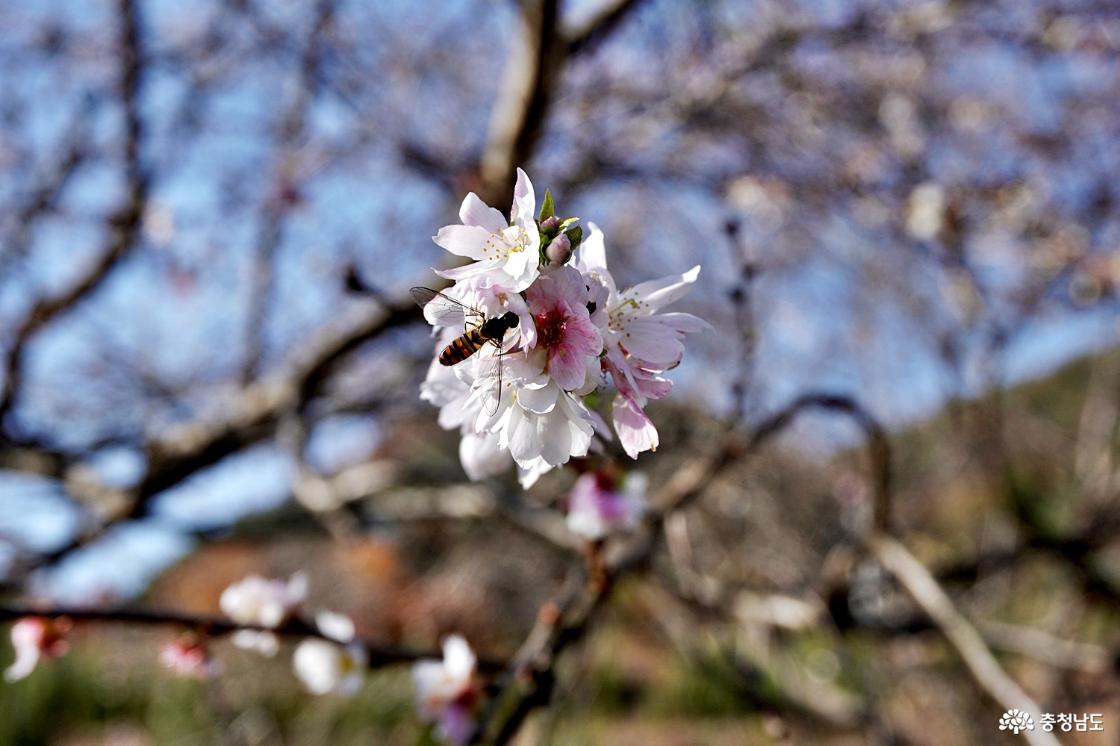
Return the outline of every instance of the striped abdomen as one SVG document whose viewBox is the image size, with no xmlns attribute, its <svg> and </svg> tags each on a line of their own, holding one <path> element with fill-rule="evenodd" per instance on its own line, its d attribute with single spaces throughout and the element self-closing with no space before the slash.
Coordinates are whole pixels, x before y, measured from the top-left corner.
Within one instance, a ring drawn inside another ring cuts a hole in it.
<svg viewBox="0 0 1120 746">
<path fill-rule="evenodd" d="M 471 329 L 455 339 L 443 349 L 438 358 L 441 364 L 447 366 L 455 365 L 467 359 L 485 345 L 489 338 L 483 335 L 482 327 L 475 329 Z"/>
</svg>

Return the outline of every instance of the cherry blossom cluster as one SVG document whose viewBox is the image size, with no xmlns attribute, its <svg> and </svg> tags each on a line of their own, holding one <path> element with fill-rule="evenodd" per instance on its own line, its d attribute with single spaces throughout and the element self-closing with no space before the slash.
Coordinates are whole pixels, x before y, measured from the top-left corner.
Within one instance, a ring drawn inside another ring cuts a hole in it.
<svg viewBox="0 0 1120 746">
<path fill-rule="evenodd" d="M 476 705 L 481 701 L 481 690 L 476 679 L 476 657 L 466 641 L 458 635 L 452 635 L 443 642 L 443 660 L 420 660 L 413 665 L 412 674 L 418 712 L 424 721 L 433 725 L 437 735 L 448 744 L 464 744 L 474 730 Z M 296 676 L 312 694 L 353 696 L 363 688 L 369 653 L 356 638 L 353 621 L 346 615 L 320 610 L 314 617 L 315 626 L 323 638 L 306 638 L 294 650 L 292 662 Z M 272 656 L 278 651 L 278 641 L 270 629 L 275 629 L 299 614 L 306 598 L 308 581 L 301 572 L 286 581 L 250 576 L 228 587 L 219 599 L 223 612 L 238 624 L 268 628 L 264 630 L 240 630 L 233 635 L 234 644 Z M 180 673 L 197 676 L 202 665 L 208 673 L 217 670 L 206 656 L 201 656 L 197 667 L 185 666 L 183 661 L 194 662 L 195 658 L 168 648 L 161 657 L 165 664 Z"/>
<path fill-rule="evenodd" d="M 312 694 L 334 693 L 349 696 L 356 694 L 363 687 L 369 654 L 356 638 L 353 621 L 345 615 L 320 609 L 314 616 L 315 626 L 323 638 L 308 638 L 301 641 L 295 649 L 292 661 L 295 674 Z M 222 611 L 238 624 L 267 628 L 263 630 L 248 629 L 240 630 L 233 635 L 234 644 L 272 657 L 280 647 L 276 636 L 268 629 L 274 629 L 298 615 L 307 595 L 307 579 L 302 573 L 297 573 L 286 581 L 251 575 L 226 588 L 219 601 Z"/>
<path fill-rule="evenodd" d="M 467 476 L 475 480 L 498 474 L 516 463 L 522 485 L 529 488 L 541 474 L 576 457 L 583 457 L 616 434 L 624 451 L 632 458 L 658 447 L 658 432 L 644 410 L 648 402 L 668 395 L 673 383 L 663 375 L 682 361 L 684 335 L 711 328 L 692 314 L 662 310 L 688 292 L 699 276 L 700 267 L 620 290 L 608 269 L 604 233 L 590 222 L 586 238 L 577 218 L 557 217 L 552 196 L 547 192 L 539 209 L 532 182 L 519 168 L 510 220 L 471 192 L 463 201 L 459 215 L 461 224 L 442 227 L 433 240 L 452 254 L 472 260 L 463 266 L 436 272 L 455 283 L 443 295 L 481 314 L 473 319 L 516 318 L 499 341 L 495 339 L 470 356 L 450 365 L 437 354 L 465 332 L 464 317 L 439 312 L 441 298 L 425 305 L 425 318 L 433 325 L 437 352 L 421 390 L 421 398 L 440 408 L 440 426 L 461 432 L 460 457 Z M 610 427 L 597 409 L 608 387 L 613 391 L 609 411 Z M 473 324 L 468 311 L 466 328 Z"/>
<path fill-rule="evenodd" d="M 443 642 L 443 660 L 420 660 L 413 664 L 412 675 L 418 711 L 422 720 L 432 725 L 438 738 L 449 744 L 464 744 L 473 732 L 482 690 L 476 676 L 476 656 L 462 636 L 452 635 Z M 348 616 L 322 609 L 314 614 L 314 628 L 321 637 L 305 637 L 295 648 L 292 659 L 293 672 L 311 694 L 353 696 L 360 692 L 364 684 L 370 656 L 356 636 L 354 623 Z M 286 581 L 251 575 L 227 587 L 220 597 L 220 608 L 235 624 L 247 627 L 232 634 L 234 645 L 274 657 L 280 648 L 274 630 L 300 616 L 307 596 L 307 578 L 299 572 Z M 10 637 L 16 659 L 4 672 L 5 681 L 13 683 L 29 676 L 42 661 L 63 656 L 70 648 L 67 636 L 73 625 L 69 619 L 32 616 L 19 619 L 11 626 Z M 208 679 L 223 673 L 222 664 L 211 656 L 205 635 L 190 630 L 162 647 L 157 658 L 165 668 L 185 678 Z"/>
</svg>

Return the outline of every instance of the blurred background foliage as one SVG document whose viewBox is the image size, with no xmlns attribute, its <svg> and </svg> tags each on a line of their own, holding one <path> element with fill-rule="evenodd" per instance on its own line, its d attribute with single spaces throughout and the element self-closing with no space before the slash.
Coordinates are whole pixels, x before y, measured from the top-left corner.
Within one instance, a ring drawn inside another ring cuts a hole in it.
<svg viewBox="0 0 1120 746">
<path fill-rule="evenodd" d="M 801 395 L 845 396 L 887 432 L 895 533 L 938 579 L 1014 680 L 1050 712 L 1101 712 L 1112 735 L 1120 725 L 1117 669 L 1119 333 L 1120 9 L 1095 0 L 771 2 L 767 0 L 459 0 L 437 3 L 269 0 L 0 3 L 0 604 L 50 603 L 216 613 L 220 590 L 248 573 L 310 572 L 313 605 L 351 613 L 366 637 L 424 648 L 457 630 L 489 656 L 512 656 L 574 560 L 560 510 L 571 477 L 554 473 L 526 495 L 510 479 L 465 483 L 454 433 L 441 432 L 416 391 L 433 350 L 406 291 L 446 260 L 429 239 L 471 189 L 505 211 L 517 165 L 556 195 L 559 209 L 605 228 L 610 265 L 622 285 L 703 264 L 702 280 L 680 307 L 710 320 L 718 331 L 691 342 L 672 397 L 650 409 L 663 443 L 636 464 L 659 486 L 713 448 L 726 425 L 746 434 Z M 518 743 L 996 743 L 999 712 L 917 607 L 858 546 L 876 484 L 859 427 L 829 411 L 801 415 L 756 454 L 729 464 L 688 508 L 666 515 L 661 546 L 641 572 L 624 579 L 584 642 L 560 659 L 554 704 L 528 721 Z M 81 625 L 71 655 L 0 691 L 0 744 L 426 743 L 403 668 L 375 672 L 357 699 L 314 699 L 300 692 L 284 653 L 271 662 L 216 644 L 228 675 L 209 683 L 175 681 L 155 666 L 156 649 L 170 633 L 115 625 Z"/>
</svg>

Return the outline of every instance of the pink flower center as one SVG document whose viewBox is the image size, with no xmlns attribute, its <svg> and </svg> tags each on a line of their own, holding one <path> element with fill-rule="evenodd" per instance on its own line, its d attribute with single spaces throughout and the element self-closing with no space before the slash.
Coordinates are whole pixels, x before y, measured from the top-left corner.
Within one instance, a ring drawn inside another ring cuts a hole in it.
<svg viewBox="0 0 1120 746">
<path fill-rule="evenodd" d="M 563 342 L 567 320 L 567 315 L 559 308 L 555 308 L 534 317 L 537 328 L 538 344 L 549 349 L 555 348 Z"/>
</svg>

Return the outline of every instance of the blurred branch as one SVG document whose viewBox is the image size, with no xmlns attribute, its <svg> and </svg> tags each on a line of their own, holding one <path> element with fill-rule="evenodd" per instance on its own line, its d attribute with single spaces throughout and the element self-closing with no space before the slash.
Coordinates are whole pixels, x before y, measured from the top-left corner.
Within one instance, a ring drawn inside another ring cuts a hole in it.
<svg viewBox="0 0 1120 746">
<path fill-rule="evenodd" d="M 684 463 L 651 501 L 655 509 L 648 515 L 638 536 L 614 553 L 597 544 L 591 546 L 586 574 L 573 570 L 563 592 L 539 611 L 538 621 L 504 675 L 502 687 L 488 717 L 484 718 L 477 736 L 488 736 L 495 745 L 509 742 L 532 711 L 551 702 L 554 685 L 553 663 L 564 649 L 584 637 L 598 611 L 621 576 L 647 566 L 664 535 L 663 528 L 668 517 L 688 506 L 731 466 L 752 454 L 792 422 L 798 413 L 814 407 L 843 413 L 855 419 L 867 433 L 877 488 L 876 505 L 883 514 L 876 520 L 889 524 L 889 448 L 883 428 L 853 399 L 833 394 L 816 393 L 803 395 L 761 423 L 746 440 L 733 429 L 726 429 L 713 452 Z"/>
<path fill-rule="evenodd" d="M 145 626 L 170 626 L 186 628 L 211 637 L 228 635 L 245 630 L 268 632 L 291 638 L 317 638 L 338 643 L 335 639 L 325 634 L 314 625 L 299 618 L 293 618 L 276 627 L 237 624 L 226 618 L 170 612 L 135 609 L 94 609 L 82 607 L 34 607 L 0 606 L 0 623 L 14 621 L 26 617 L 66 618 L 78 622 L 131 624 Z M 358 638 L 369 654 L 369 667 L 374 668 L 426 659 L 440 659 L 443 653 L 435 649 L 427 650 L 403 648 Z M 478 661 L 479 670 L 485 672 L 500 670 L 501 663 L 481 656 Z"/>
<path fill-rule="evenodd" d="M 1067 640 L 1035 628 L 984 620 L 977 622 L 977 627 L 989 647 L 1000 651 L 1013 653 L 1036 660 L 1054 667 L 1094 674 L 1107 673 L 1115 658 L 1106 648 L 1097 645 Z"/>
<path fill-rule="evenodd" d="M 16 330 L 4 360 L 4 384 L 0 394 L 0 425 L 13 406 L 21 385 L 22 372 L 28 343 L 37 332 L 98 289 L 109 274 L 134 247 L 137 241 L 148 197 L 148 182 L 140 161 L 142 130 L 138 99 L 142 70 L 142 56 L 140 48 L 138 10 L 132 0 L 119 0 L 118 13 L 120 24 L 119 58 L 121 66 L 118 88 L 124 112 L 125 133 L 123 150 L 125 179 L 127 184 L 126 202 L 108 219 L 109 235 L 108 242 L 99 257 L 69 289 L 57 296 L 39 301 Z"/>
<path fill-rule="evenodd" d="M 599 8 L 582 23 L 564 30 L 564 38 L 568 54 L 573 56 L 592 49 L 600 42 L 607 37 L 636 9 L 642 4 L 640 0 L 609 0 L 602 3 Z"/>
<path fill-rule="evenodd" d="M 731 262 L 739 268 L 738 277 L 729 294 L 736 326 L 738 330 L 739 354 L 736 377 L 731 386 L 733 405 L 733 421 L 742 422 L 748 414 L 748 402 L 756 374 L 757 351 L 759 335 L 755 305 L 759 267 L 755 254 L 741 236 L 741 225 L 737 218 L 728 218 L 724 226 Z"/>
<path fill-rule="evenodd" d="M 492 112 L 489 132 L 480 165 L 484 188 L 483 199 L 491 204 L 506 204 L 512 194 L 515 169 L 526 161 L 534 148 L 543 128 L 552 93 L 552 82 L 563 60 L 563 47 L 557 33 L 559 0 L 527 0 L 522 3 L 521 32 L 513 35 L 499 97 Z"/>
<path fill-rule="evenodd" d="M 498 99 L 493 108 L 487 140 L 480 162 L 484 199 L 491 204 L 506 204 L 512 194 L 515 169 L 529 160 L 543 131 L 554 94 L 553 89 L 567 58 L 589 50 L 606 37 L 640 4 L 640 0 L 608 0 L 585 22 L 571 29 L 559 29 L 559 0 L 525 0 L 521 5 L 521 33 L 514 35 Z"/>
<path fill-rule="evenodd" d="M 780 647 L 771 647 L 768 636 L 762 636 L 766 643 L 750 644 L 751 635 L 733 634 L 730 641 L 720 643 L 720 654 L 735 672 L 745 695 L 751 704 L 767 711 L 783 714 L 796 714 L 834 729 L 849 730 L 866 727 L 875 714 L 861 699 L 833 684 L 813 679 L 789 660 Z M 711 651 L 696 643 L 697 612 L 726 622 L 730 615 L 727 608 L 698 604 L 683 596 L 667 582 L 645 584 L 642 589 L 650 617 L 659 622 L 681 655 L 701 665 L 711 656 Z M 771 619 L 771 609 L 795 605 L 810 606 L 801 600 L 785 597 L 764 597 L 760 595 L 736 605 L 735 620 L 742 621 L 739 611 L 747 612 L 757 599 L 762 617 Z M 668 612 L 675 605 L 682 607 L 680 616 Z M 813 617 L 819 621 L 820 615 L 813 612 Z M 784 610 L 774 617 L 785 616 Z M 678 616 L 676 624 L 669 622 Z"/>
<path fill-rule="evenodd" d="M 241 376 L 242 383 L 250 382 L 259 371 L 266 346 L 265 331 L 268 307 L 273 295 L 275 269 L 274 256 L 283 239 L 286 219 L 293 206 L 299 199 L 299 147 L 305 134 L 307 117 L 315 98 L 324 38 L 331 27 L 334 10 L 334 0 L 319 0 L 315 6 L 313 23 L 300 62 L 299 77 L 295 94 L 280 123 L 270 194 L 263 200 L 258 217 L 250 281 L 244 355 Z"/>
<path fill-rule="evenodd" d="M 757 426 L 747 449 L 753 451 L 790 424 L 797 415 L 807 410 L 818 409 L 844 414 L 855 422 L 863 431 L 867 442 L 873 501 L 873 524 L 876 530 L 889 533 L 892 525 L 891 514 L 891 452 L 885 429 L 859 402 L 849 396 L 827 393 L 810 393 L 802 396 Z"/>
<path fill-rule="evenodd" d="M 1023 709 L 1036 715 L 1042 711 L 1041 707 L 1004 672 L 978 632 L 957 610 L 951 600 L 926 568 L 899 542 L 887 536 L 876 533 L 866 543 L 867 548 L 885 569 L 899 581 L 908 594 L 929 616 L 960 656 L 979 687 L 1005 710 Z M 1033 746 L 1058 746 L 1059 741 L 1047 732 L 1027 730 L 1023 734 Z"/>
<path fill-rule="evenodd" d="M 962 616 L 930 572 L 899 543 L 883 532 L 889 524 L 889 448 L 883 428 L 854 399 L 830 394 L 806 394 L 761 423 L 745 443 L 732 431 L 727 433 L 715 453 L 687 463 L 672 476 L 654 502 L 658 509 L 647 520 L 645 533 L 605 562 L 599 545 L 592 545 L 586 576 L 573 574 L 559 597 L 542 608 L 537 623 L 505 675 L 504 684 L 478 736 L 490 735 L 496 744 L 510 740 L 531 711 L 550 702 L 554 685 L 553 663 L 563 649 L 584 636 L 593 618 L 622 574 L 647 564 L 661 536 L 666 517 L 688 505 L 717 478 L 725 467 L 750 454 L 790 424 L 798 413 L 814 407 L 850 415 L 867 434 L 876 491 L 876 527 L 864 544 L 886 570 L 893 575 L 954 648 L 981 689 L 1007 710 L 1016 707 L 1037 713 L 1042 710 L 999 666 L 981 634 Z M 1064 658 L 1100 667 L 1103 653 L 1096 649 L 1066 647 Z M 1041 732 L 1028 734 L 1031 744 L 1057 744 L 1052 736 Z"/>
<path fill-rule="evenodd" d="M 136 487 L 117 491 L 114 502 L 121 506 L 97 525 L 41 558 L 42 563 L 54 562 L 103 534 L 110 525 L 123 520 L 142 518 L 148 515 L 153 497 L 228 456 L 273 435 L 284 414 L 305 408 L 319 392 L 342 359 L 359 347 L 387 331 L 421 319 L 420 309 L 409 299 L 391 305 L 362 311 L 337 324 L 333 331 L 325 331 L 319 344 L 308 344 L 303 354 L 291 362 L 283 372 L 251 384 L 230 397 L 217 418 L 205 419 L 173 428 L 141 446 L 148 469 Z M 58 459 L 32 449 L 12 451 L 0 449 L 0 464 L 7 458 L 11 465 L 26 464 L 37 467 L 59 466 Z"/>
<path fill-rule="evenodd" d="M 48 171 L 31 190 L 25 203 L 15 210 L 15 231 L 0 252 L 0 276 L 6 273 L 8 266 L 25 255 L 36 220 L 55 209 L 63 191 L 73 175 L 90 156 L 90 147 L 87 141 L 86 124 L 92 116 L 94 106 L 88 104 L 80 106 L 67 130 L 62 146 L 62 153 Z"/>
</svg>

